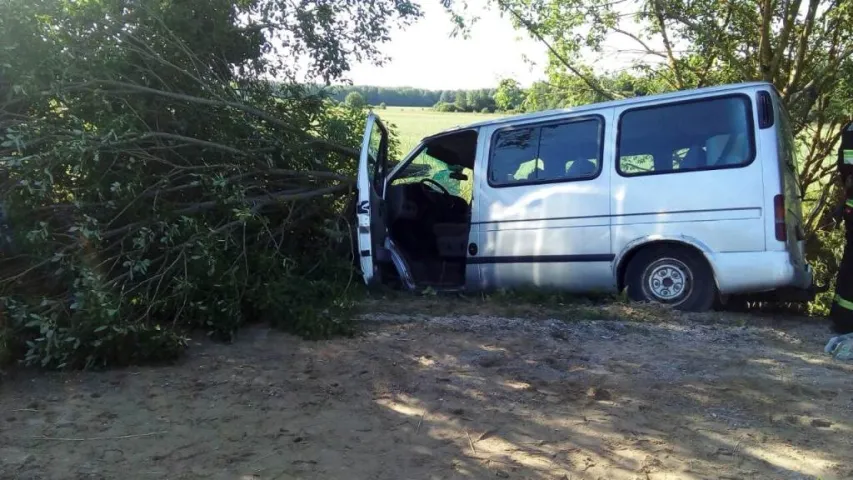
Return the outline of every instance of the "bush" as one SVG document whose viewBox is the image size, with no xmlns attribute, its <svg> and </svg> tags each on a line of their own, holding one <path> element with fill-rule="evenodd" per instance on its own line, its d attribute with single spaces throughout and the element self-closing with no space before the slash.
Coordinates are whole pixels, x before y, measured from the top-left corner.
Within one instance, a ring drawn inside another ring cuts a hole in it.
<svg viewBox="0 0 853 480">
<path fill-rule="evenodd" d="M 493 110 L 487 107 L 485 107 L 481 109 L 480 113 L 486 114 L 491 113 L 493 113 Z"/>
<path fill-rule="evenodd" d="M 809 304 L 809 314 L 822 316 L 828 315 L 835 296 L 836 279 L 845 242 L 845 238 L 843 228 L 823 231 L 816 231 L 814 239 L 807 244 L 807 258 L 814 271 L 815 285 L 826 285 L 830 288 L 825 292 L 818 295 L 814 302 Z"/>
<path fill-rule="evenodd" d="M 367 106 L 366 102 L 364 98 L 360 93 L 356 92 L 350 92 L 345 98 L 344 103 L 351 108 L 357 109 L 361 109 Z"/>
<path fill-rule="evenodd" d="M 458 112 L 456 105 L 450 103 L 440 102 L 433 107 L 434 111 L 443 112 Z"/>
<path fill-rule="evenodd" d="M 65 319 L 55 310 L 45 315 L 28 305 L 19 302 L 6 296 L 3 305 L 18 332 L 13 338 L 16 343 L 10 345 L 7 351 L 10 356 L 23 351 L 23 363 L 48 368 L 86 368 L 172 361 L 181 355 L 186 346 L 186 339 L 176 330 L 142 322 L 122 321 L 116 318 L 99 318 L 93 315 L 107 315 L 114 317 L 118 316 L 118 311 L 105 305 L 93 304 L 89 309 L 79 308 L 71 319 Z"/>
</svg>

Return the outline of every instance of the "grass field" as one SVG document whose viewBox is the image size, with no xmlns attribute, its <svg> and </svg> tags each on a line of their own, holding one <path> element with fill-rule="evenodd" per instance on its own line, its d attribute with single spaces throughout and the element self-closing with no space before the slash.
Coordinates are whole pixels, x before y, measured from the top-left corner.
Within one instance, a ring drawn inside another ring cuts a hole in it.
<svg viewBox="0 0 853 480">
<path fill-rule="evenodd" d="M 400 141 L 400 154 L 404 155 L 417 145 L 422 138 L 456 126 L 465 125 L 481 121 L 504 116 L 503 114 L 459 113 L 453 113 L 437 112 L 429 108 L 409 107 L 388 107 L 387 109 L 374 111 L 382 121 L 390 126 L 396 134 Z"/>
</svg>

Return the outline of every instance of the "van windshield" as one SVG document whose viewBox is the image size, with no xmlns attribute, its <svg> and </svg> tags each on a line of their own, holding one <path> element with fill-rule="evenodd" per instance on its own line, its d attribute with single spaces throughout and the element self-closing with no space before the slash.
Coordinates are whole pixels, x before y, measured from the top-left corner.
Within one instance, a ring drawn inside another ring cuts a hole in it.
<svg viewBox="0 0 853 480">
<path fill-rule="evenodd" d="M 408 183 L 421 183 L 426 182 L 439 185 L 445 192 L 453 196 L 461 197 L 470 205 L 473 192 L 473 170 L 478 134 L 476 130 L 465 130 L 428 139 L 422 145 L 412 158 L 410 162 L 394 174 L 391 184 L 396 185 Z"/>
</svg>

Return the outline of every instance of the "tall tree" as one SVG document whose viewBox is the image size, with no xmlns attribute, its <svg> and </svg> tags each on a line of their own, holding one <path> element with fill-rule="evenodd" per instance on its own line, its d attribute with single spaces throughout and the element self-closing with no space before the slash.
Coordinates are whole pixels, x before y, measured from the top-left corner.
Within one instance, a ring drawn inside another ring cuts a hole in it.
<svg viewBox="0 0 853 480">
<path fill-rule="evenodd" d="M 469 100 L 469 92 L 463 91 L 457 91 L 456 94 L 455 105 L 458 111 L 469 111 L 470 107 Z"/>
<path fill-rule="evenodd" d="M 633 45 L 625 49 L 634 52 L 633 70 L 642 82 L 641 92 L 667 91 L 742 81 L 763 80 L 774 84 L 791 112 L 797 137 L 805 147 L 800 162 L 802 192 L 816 192 L 816 186 L 829 184 L 834 166 L 827 159 L 833 155 L 841 127 L 853 115 L 853 2 L 837 0 L 733 0 L 725 2 L 709 0 L 595 0 L 580 2 L 572 0 L 491 0 L 493 4 L 548 49 L 550 83 L 560 86 L 566 76 L 578 79 L 574 84 L 595 98 L 610 99 L 635 94 L 633 90 L 624 91 L 601 79 L 591 67 L 589 59 L 596 54 L 612 54 L 607 48 L 615 38 Z M 819 198 L 808 218 L 808 228 L 811 233 L 821 224 L 820 217 L 827 202 Z"/>
<path fill-rule="evenodd" d="M 361 109 L 367 105 L 364 98 L 359 92 L 354 91 L 348 94 L 345 99 L 345 104 L 351 108 Z"/>
<path fill-rule="evenodd" d="M 634 95 L 745 81 L 765 81 L 774 84 L 791 114 L 798 143 L 800 185 L 806 208 L 805 223 L 810 258 L 825 279 L 831 278 L 839 243 L 830 232 L 832 205 L 840 201 L 841 191 L 834 177 L 834 156 L 842 126 L 853 117 L 853 2 L 843 0 L 593 0 L 490 0 L 491 4 L 512 19 L 516 26 L 544 45 L 549 53 L 548 83 L 565 102 L 611 99 Z M 632 55 L 632 65 L 614 78 L 594 69 L 596 58 L 613 55 L 614 41 L 629 45 L 619 53 Z M 525 108 L 540 108 L 547 95 L 543 84 L 528 93 Z M 443 4 L 454 11 L 453 18 L 461 28 L 468 27 L 458 7 L 465 7 L 465 0 L 447 0 Z"/>
<path fill-rule="evenodd" d="M 502 79 L 499 83 L 498 87 L 493 97 L 497 108 L 502 111 L 509 111 L 514 110 L 520 107 L 524 97 L 524 93 L 518 81 L 511 79 Z"/>
</svg>

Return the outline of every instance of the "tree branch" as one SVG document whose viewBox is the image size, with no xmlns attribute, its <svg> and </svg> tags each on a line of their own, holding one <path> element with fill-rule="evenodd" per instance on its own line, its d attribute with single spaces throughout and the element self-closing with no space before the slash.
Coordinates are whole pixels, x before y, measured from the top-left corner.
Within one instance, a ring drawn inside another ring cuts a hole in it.
<svg viewBox="0 0 853 480">
<path fill-rule="evenodd" d="M 295 128 L 287 123 L 261 110 L 242 103 L 225 100 L 216 100 L 179 93 L 166 91 L 134 84 L 109 80 L 96 80 L 69 87 L 76 90 L 80 89 L 84 90 L 91 86 L 119 88 L 138 93 L 145 93 L 187 102 L 212 106 L 232 108 L 254 116 L 268 122 L 311 142 L 315 145 L 329 151 L 356 158 L 360 157 L 360 152 L 354 149 L 329 142 L 312 136 L 306 132 Z"/>
<path fill-rule="evenodd" d="M 161 132 L 147 132 L 140 137 L 140 140 L 143 140 L 153 138 L 158 138 L 177 141 L 202 147 L 220 150 L 230 153 L 234 155 L 243 156 L 248 154 L 242 150 L 218 143 L 180 135 Z"/>
<path fill-rule="evenodd" d="M 742 60 L 735 56 L 735 49 L 723 47 L 716 50 L 732 67 L 736 68 L 743 79 L 750 79 L 754 77 L 751 72 L 746 70 Z M 701 35 L 705 28 L 703 25 L 699 25 L 691 19 L 681 15 L 669 13 L 669 19 L 679 22 L 688 27 L 693 33 Z M 720 38 L 725 37 L 725 33 L 722 29 L 717 28 L 715 34 Z M 726 26 L 729 25 L 727 21 Z"/>
<path fill-rule="evenodd" d="M 800 32 L 793 64 L 788 76 L 788 81 L 785 90 L 796 87 L 800 80 L 807 53 L 809 38 L 813 30 L 817 9 L 821 0 L 810 0 L 809 6 L 803 28 L 803 32 Z"/>
<path fill-rule="evenodd" d="M 799 14 L 801 0 L 793 0 L 793 4 L 788 0 L 786 0 L 782 26 L 779 35 L 779 39 L 772 57 L 770 64 L 770 81 L 777 82 L 780 71 L 779 70 L 782 60 L 789 48 L 789 39 L 792 32 L 796 26 L 796 20 Z M 808 33 L 801 33 L 803 38 L 808 38 Z M 810 30 L 810 25 L 806 24 L 806 30 Z"/>
<path fill-rule="evenodd" d="M 544 37 L 533 24 L 516 11 L 501 0 L 496 1 L 503 10 L 508 12 L 520 23 L 525 26 L 529 33 L 535 37 L 548 48 L 549 52 L 567 68 L 571 72 L 578 77 L 594 91 L 599 94 L 608 99 L 622 98 L 621 95 L 605 90 L 599 83 L 592 79 L 574 66 L 562 55 Z"/>
<path fill-rule="evenodd" d="M 275 193 L 265 196 L 245 198 L 241 203 L 246 204 L 250 204 L 259 209 L 259 208 L 273 204 L 303 200 L 338 192 L 345 190 L 350 188 L 350 184 L 341 184 L 333 186 L 296 193 Z M 189 215 L 199 213 L 223 205 L 220 201 L 206 201 L 183 209 L 175 210 L 173 213 L 177 215 Z"/>
<path fill-rule="evenodd" d="M 245 198 L 239 203 L 251 205 L 258 209 L 277 203 L 281 203 L 305 200 L 343 191 L 352 187 L 352 181 L 318 189 L 313 189 L 296 193 L 282 192 L 262 196 Z M 222 201 L 212 200 L 198 203 L 182 209 L 173 210 L 171 214 L 179 216 L 196 214 L 211 210 L 220 206 L 226 206 Z M 100 238 L 106 240 L 129 232 L 145 226 L 147 222 L 135 222 L 118 228 L 102 232 Z"/>
<path fill-rule="evenodd" d="M 624 35 L 632 39 L 641 45 L 646 53 L 657 56 L 663 58 L 667 58 L 665 54 L 661 52 L 652 49 L 647 43 L 637 36 L 620 28 L 614 27 L 612 30 L 617 33 Z"/>
<path fill-rule="evenodd" d="M 668 35 L 664 17 L 663 8 L 661 0 L 654 0 L 654 9 L 655 17 L 658 23 L 666 53 L 667 60 L 676 80 L 678 89 L 685 89 L 684 80 L 680 68 L 674 56 L 671 42 Z"/>
<path fill-rule="evenodd" d="M 772 74 L 771 70 L 772 56 L 770 40 L 771 32 L 771 22 L 773 11 L 773 0 L 762 0 L 760 8 L 761 18 L 759 29 L 760 33 L 759 44 L 759 74 L 761 79 L 765 81 L 772 81 Z"/>
<path fill-rule="evenodd" d="M 698 79 L 696 87 L 700 88 L 704 86 L 706 81 L 717 58 L 718 54 L 721 49 L 717 45 L 713 45 L 706 54 L 707 58 L 702 71 L 697 75 Z M 734 9 L 733 5 L 729 3 L 724 21 L 720 30 L 725 31 L 730 24 L 733 14 Z M 724 45 L 722 49 L 726 48 Z"/>
</svg>

